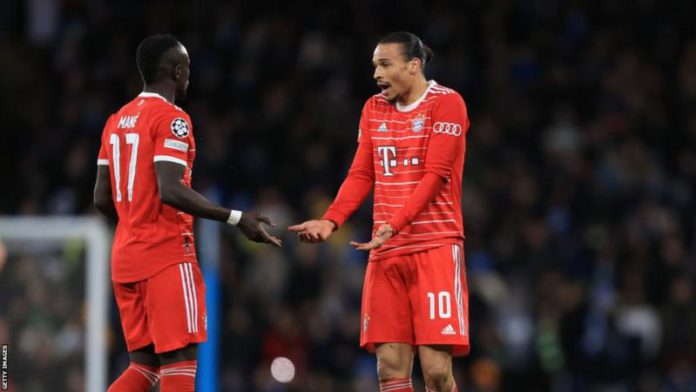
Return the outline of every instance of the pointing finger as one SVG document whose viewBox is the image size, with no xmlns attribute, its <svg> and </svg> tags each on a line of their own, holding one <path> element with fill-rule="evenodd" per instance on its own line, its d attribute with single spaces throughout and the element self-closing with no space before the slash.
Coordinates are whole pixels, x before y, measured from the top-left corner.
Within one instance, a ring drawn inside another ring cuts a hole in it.
<svg viewBox="0 0 696 392">
<path fill-rule="evenodd" d="M 298 232 L 305 230 L 307 225 L 305 224 L 307 223 L 301 223 L 303 224 L 292 225 L 294 226 L 289 226 L 288 229 L 289 231 Z"/>
</svg>

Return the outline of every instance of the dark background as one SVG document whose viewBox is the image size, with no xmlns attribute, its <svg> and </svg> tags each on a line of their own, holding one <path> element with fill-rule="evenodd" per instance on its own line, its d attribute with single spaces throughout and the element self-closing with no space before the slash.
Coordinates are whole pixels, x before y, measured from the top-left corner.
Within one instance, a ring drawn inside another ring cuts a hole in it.
<svg viewBox="0 0 696 392">
<path fill-rule="evenodd" d="M 149 34 L 171 32 L 190 50 L 192 73 L 188 99 L 179 103 L 193 118 L 197 149 L 193 188 L 217 193 L 224 205 L 239 209 L 259 208 L 284 226 L 321 215 L 341 183 L 354 152 L 361 104 L 377 90 L 372 79 L 371 55 L 378 38 L 393 30 L 411 30 L 436 52 L 426 76 L 462 93 L 471 117 L 463 194 L 470 306 L 472 355 L 454 362 L 460 390 L 475 391 L 677 391 L 696 390 L 695 206 L 696 174 L 696 4 L 692 1 L 443 1 L 225 2 L 4 0 L 0 14 L 0 164 L 3 168 L 0 213 L 14 215 L 95 215 L 91 199 L 100 134 L 106 118 L 140 91 L 141 83 L 135 67 L 135 47 Z M 233 228 L 222 228 L 223 303 L 221 384 L 225 390 L 268 391 L 285 390 L 268 379 L 268 363 L 277 355 L 289 356 L 298 368 L 298 378 L 287 388 L 299 391 L 376 391 L 374 360 L 358 348 L 360 291 L 366 256 L 348 248 L 348 240 L 369 238 L 370 202 L 328 244 L 308 248 L 282 232 L 287 245 L 281 252 L 244 242 Z M 120 373 L 127 361 L 114 310 L 111 350 L 111 377 Z M 4 333 L 14 343 L 32 322 L 7 313 L 10 325 L 22 326 Z M 78 374 L 63 388 L 80 390 Z M 18 294 L 30 288 L 17 284 Z"/>
</svg>

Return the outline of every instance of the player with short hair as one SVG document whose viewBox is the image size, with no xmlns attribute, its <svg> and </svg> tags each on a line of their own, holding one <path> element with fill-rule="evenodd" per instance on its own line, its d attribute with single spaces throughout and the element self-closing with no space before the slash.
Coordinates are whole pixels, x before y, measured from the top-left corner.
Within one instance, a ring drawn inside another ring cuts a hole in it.
<svg viewBox="0 0 696 392">
<path fill-rule="evenodd" d="M 174 104 L 175 100 L 184 98 L 189 84 L 189 58 L 186 48 L 172 35 L 156 35 L 144 39 L 137 48 L 136 62 L 144 83 L 143 92 L 108 118 L 103 131 L 93 200 L 98 209 L 117 223 L 112 252 L 112 281 L 131 362 L 129 367 L 109 388 L 110 392 L 149 391 L 160 379 L 162 392 L 193 391 L 197 364 L 197 344 L 206 340 L 205 286 L 196 258 L 193 229 L 193 216 L 225 222 L 237 226 L 249 240 L 281 246 L 281 242 L 266 232 L 262 224 L 273 225 L 268 218 L 256 212 L 242 212 L 215 205 L 191 188 L 191 175 L 195 152 L 192 123 L 188 114 Z"/>
<path fill-rule="evenodd" d="M 363 108 L 359 126 L 358 146 L 352 165 L 334 201 L 320 220 L 311 220 L 288 228 L 298 233 L 301 241 L 315 243 L 325 241 L 358 208 L 374 187 L 373 237 L 369 243 L 350 243 L 358 249 L 370 251 L 363 289 L 362 307 L 361 346 L 377 354 L 380 391 L 398 392 L 412 391 L 411 374 L 414 352 L 418 353 L 428 391 L 457 391 L 452 372 L 452 357 L 469 353 L 468 298 L 463 257 L 463 224 L 461 208 L 462 176 L 465 157 L 465 138 L 469 125 L 465 103 L 457 92 L 425 78 L 424 67 L 433 54 L 416 35 L 406 32 L 386 34 L 379 42 L 373 54 L 374 78 L 382 91 L 368 99 Z"/>
</svg>

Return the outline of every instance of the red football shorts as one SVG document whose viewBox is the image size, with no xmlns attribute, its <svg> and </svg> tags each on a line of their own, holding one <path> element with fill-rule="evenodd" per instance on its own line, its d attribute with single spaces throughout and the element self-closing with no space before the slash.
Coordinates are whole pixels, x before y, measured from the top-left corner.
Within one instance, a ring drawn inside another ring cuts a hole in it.
<svg viewBox="0 0 696 392">
<path fill-rule="evenodd" d="M 192 343 L 205 342 L 207 335 L 205 296 L 205 287 L 202 275 L 197 263 L 182 263 L 173 265 L 146 280 L 130 283 L 113 283 L 115 296 L 120 312 L 121 322 L 128 350 L 130 352 L 154 343 L 155 353 L 162 353 L 182 348 Z"/>
<path fill-rule="evenodd" d="M 403 256 L 398 256 L 368 263 L 364 284 L 362 302 L 362 322 L 360 346 L 374 353 L 376 343 L 405 343 L 413 345 L 453 345 L 453 356 L 467 355 L 469 350 L 468 315 L 468 293 L 462 244 L 449 244 L 433 249 Z"/>
</svg>

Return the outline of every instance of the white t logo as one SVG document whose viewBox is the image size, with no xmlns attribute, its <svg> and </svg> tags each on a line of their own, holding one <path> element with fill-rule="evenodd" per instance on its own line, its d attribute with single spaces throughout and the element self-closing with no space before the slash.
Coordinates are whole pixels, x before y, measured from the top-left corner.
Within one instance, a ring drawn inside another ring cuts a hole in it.
<svg viewBox="0 0 696 392">
<path fill-rule="evenodd" d="M 391 167 L 395 167 L 397 165 L 396 156 L 396 147 L 392 146 L 381 146 L 377 148 L 379 156 L 382 158 L 380 164 L 384 167 L 384 176 L 392 176 L 394 175 L 390 170 Z"/>
</svg>

